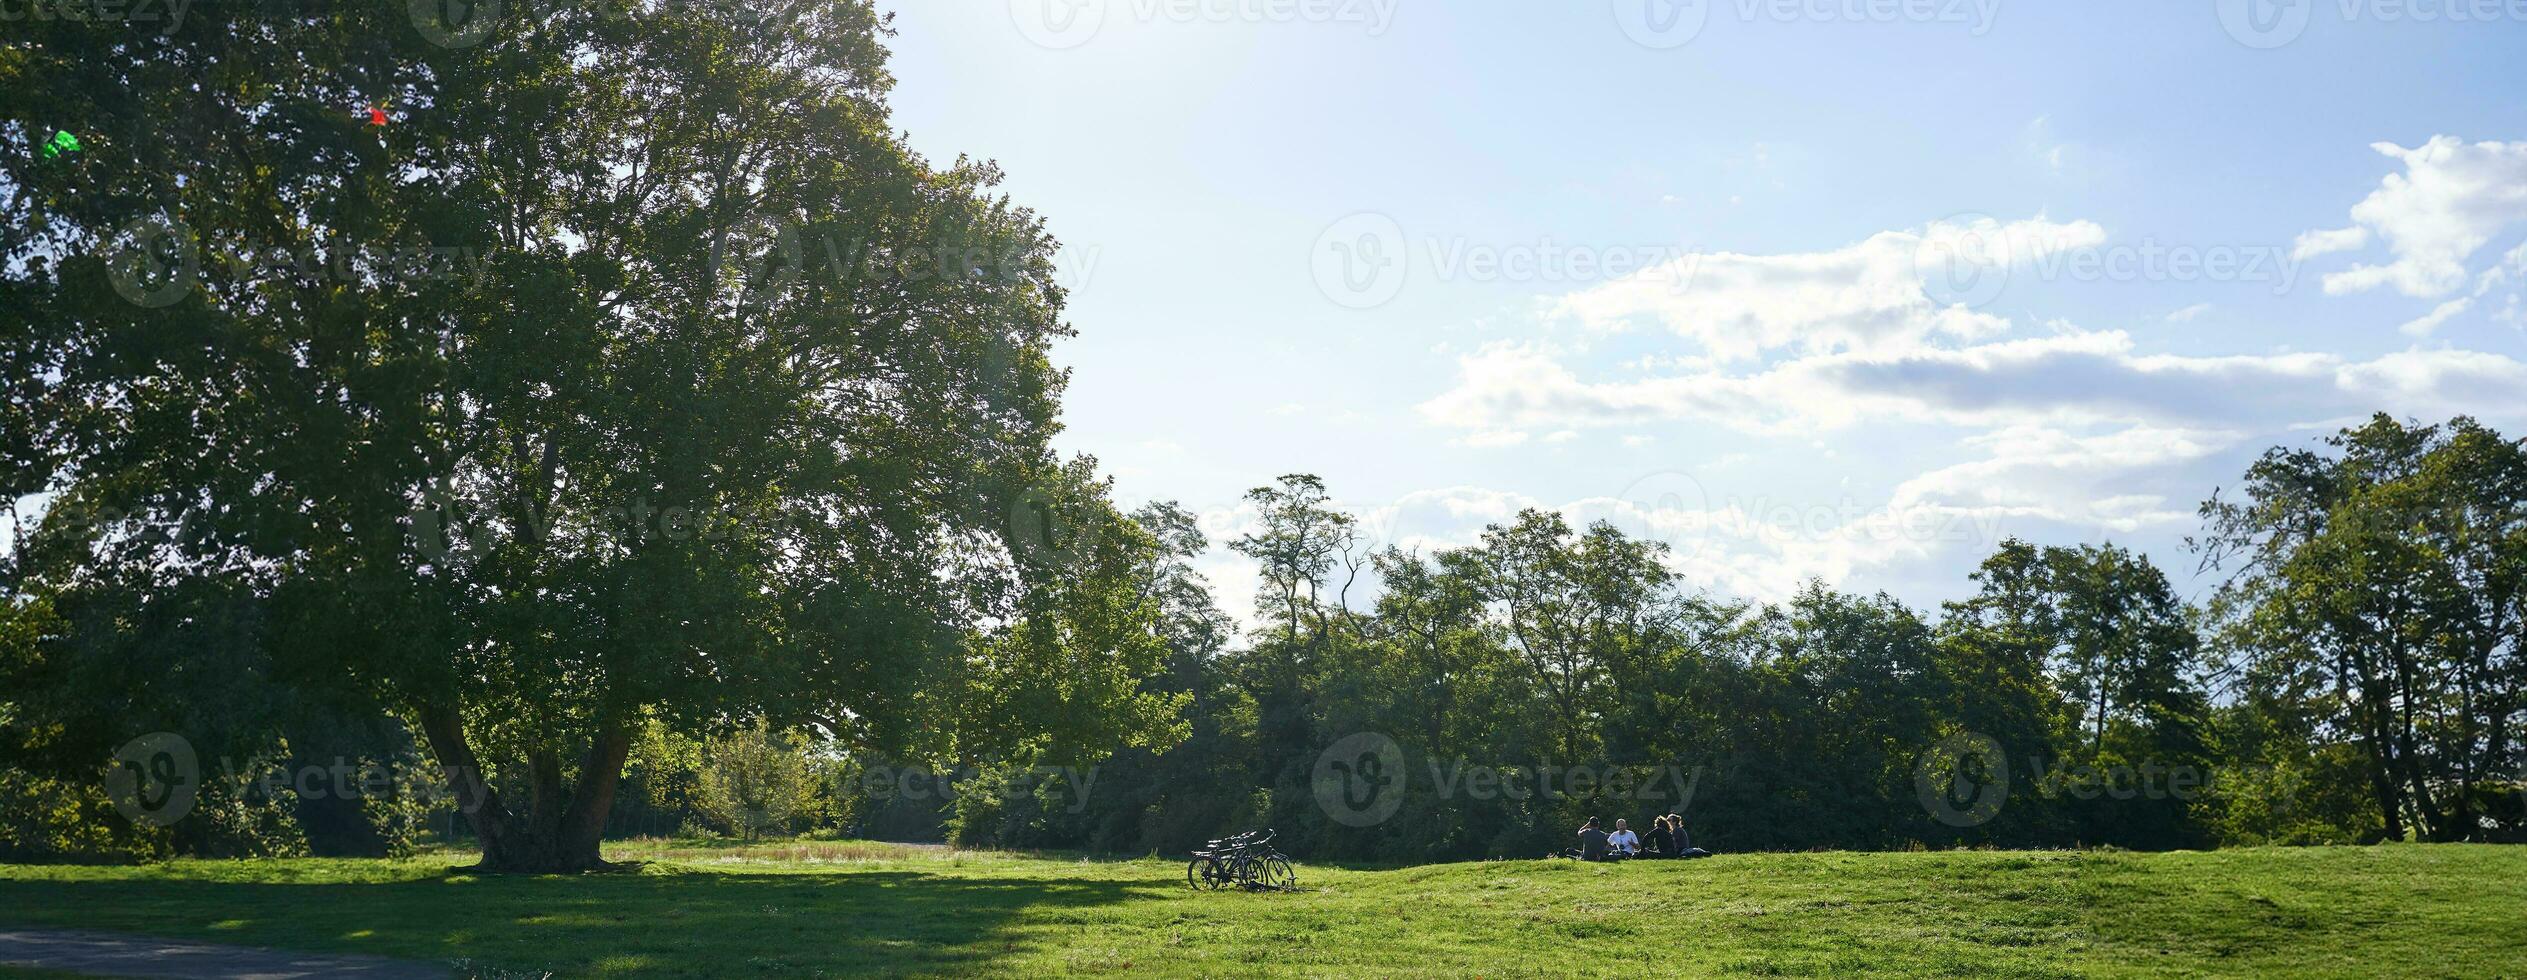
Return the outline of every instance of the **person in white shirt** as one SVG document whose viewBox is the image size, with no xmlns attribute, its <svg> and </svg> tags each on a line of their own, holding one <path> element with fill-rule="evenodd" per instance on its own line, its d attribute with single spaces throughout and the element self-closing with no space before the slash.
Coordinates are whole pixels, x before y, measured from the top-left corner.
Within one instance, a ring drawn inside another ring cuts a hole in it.
<svg viewBox="0 0 2527 980">
<path fill-rule="evenodd" d="M 1640 848 L 1639 837 L 1628 828 L 1628 821 L 1619 818 L 1616 822 L 1616 829 L 1608 838 L 1608 846 L 1615 853 L 1626 857 L 1637 856 Z"/>
</svg>

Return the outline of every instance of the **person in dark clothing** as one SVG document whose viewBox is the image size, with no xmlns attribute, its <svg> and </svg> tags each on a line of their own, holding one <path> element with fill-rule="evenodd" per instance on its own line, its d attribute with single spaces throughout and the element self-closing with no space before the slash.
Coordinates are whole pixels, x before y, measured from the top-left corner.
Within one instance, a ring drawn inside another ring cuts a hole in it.
<svg viewBox="0 0 2527 980">
<path fill-rule="evenodd" d="M 1578 833 L 1581 843 L 1581 859 L 1588 861 L 1606 861 L 1613 859 L 1609 857 L 1608 834 L 1599 827 L 1598 820 L 1593 817 L 1588 819 Z"/>
<path fill-rule="evenodd" d="M 1655 817 L 1652 829 L 1647 835 L 1645 856 L 1653 858 L 1672 858 L 1678 856 L 1674 835 L 1668 818 L 1662 815 Z"/>
<path fill-rule="evenodd" d="M 1692 847 L 1689 834 L 1685 830 L 1681 816 L 1672 813 L 1667 816 L 1672 831 L 1675 856 L 1682 858 L 1695 858 L 1712 856 L 1710 851 Z"/>
</svg>

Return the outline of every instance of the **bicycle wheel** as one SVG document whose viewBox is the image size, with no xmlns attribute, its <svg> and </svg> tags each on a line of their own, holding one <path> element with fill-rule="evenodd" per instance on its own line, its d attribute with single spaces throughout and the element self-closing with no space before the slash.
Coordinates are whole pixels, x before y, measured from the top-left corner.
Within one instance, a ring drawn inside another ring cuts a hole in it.
<svg viewBox="0 0 2527 980">
<path fill-rule="evenodd" d="M 1294 890 L 1296 886 L 1294 870 L 1285 856 L 1274 855 L 1261 862 L 1261 885 L 1266 888 L 1278 890 Z"/>
<path fill-rule="evenodd" d="M 1208 857 L 1199 857 L 1191 860 L 1188 865 L 1186 875 L 1189 886 L 1197 890 L 1217 890 L 1221 885 L 1223 876 L 1217 859 Z"/>
</svg>

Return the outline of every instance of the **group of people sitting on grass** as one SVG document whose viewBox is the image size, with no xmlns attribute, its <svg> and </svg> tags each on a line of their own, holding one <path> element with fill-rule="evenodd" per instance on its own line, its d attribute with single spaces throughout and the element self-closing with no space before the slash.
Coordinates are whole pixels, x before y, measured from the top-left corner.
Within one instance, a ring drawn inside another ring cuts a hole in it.
<svg viewBox="0 0 2527 980">
<path fill-rule="evenodd" d="M 1597 818 L 1590 817 L 1578 832 L 1581 846 L 1563 855 L 1589 861 L 1619 861 L 1635 859 L 1696 858 L 1710 856 L 1712 852 L 1692 846 L 1680 815 L 1671 813 L 1655 817 L 1653 828 L 1645 841 L 1631 830 L 1626 820 L 1618 819 L 1612 834 L 1601 829 Z"/>
</svg>

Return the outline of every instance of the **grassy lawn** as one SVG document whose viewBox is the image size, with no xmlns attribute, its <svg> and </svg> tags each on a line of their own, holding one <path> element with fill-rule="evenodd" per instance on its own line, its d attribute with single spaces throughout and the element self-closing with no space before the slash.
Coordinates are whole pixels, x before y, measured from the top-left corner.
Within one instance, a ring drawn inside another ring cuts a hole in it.
<svg viewBox="0 0 2527 980">
<path fill-rule="evenodd" d="M 2015 852 L 1765 854 L 1612 866 L 1526 861 L 1370 871 L 1301 866 L 1302 894 L 1192 893 L 1177 862 L 1063 859 L 822 842 L 729 847 L 627 842 L 608 856 L 647 862 L 638 872 L 574 878 L 479 877 L 452 872 L 461 855 L 406 862 L 335 860 L 188 862 L 145 868 L 0 866 L 0 926 L 57 925 L 444 961 L 484 976 L 1029 974 L 1530 976 L 1534 975 L 2309 976 L 2527 977 L 2527 848 L 2453 845 L 2160 854 Z"/>
</svg>

